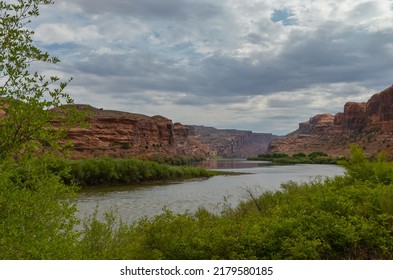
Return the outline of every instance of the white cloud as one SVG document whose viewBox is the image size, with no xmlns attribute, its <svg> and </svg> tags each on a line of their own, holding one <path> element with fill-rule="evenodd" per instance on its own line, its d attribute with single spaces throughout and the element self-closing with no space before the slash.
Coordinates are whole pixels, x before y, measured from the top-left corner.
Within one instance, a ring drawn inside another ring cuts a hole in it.
<svg viewBox="0 0 393 280">
<path fill-rule="evenodd" d="M 97 27 L 93 25 L 73 27 L 69 25 L 61 23 L 49 23 L 38 26 L 35 30 L 35 40 L 36 40 L 44 44 L 54 44 L 75 43 L 82 44 L 87 41 L 92 41 L 100 39 L 102 36 L 98 32 Z"/>
</svg>

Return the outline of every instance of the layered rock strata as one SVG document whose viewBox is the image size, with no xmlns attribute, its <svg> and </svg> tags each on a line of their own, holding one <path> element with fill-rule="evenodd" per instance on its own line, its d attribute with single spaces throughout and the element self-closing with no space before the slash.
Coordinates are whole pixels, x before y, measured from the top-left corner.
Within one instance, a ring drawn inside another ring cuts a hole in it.
<svg viewBox="0 0 393 280">
<path fill-rule="evenodd" d="M 383 91 L 375 94 L 366 102 L 347 102 L 344 106 L 344 111 L 334 115 L 328 114 L 320 114 L 303 123 L 299 123 L 299 129 L 277 140 L 273 140 L 268 150 L 270 152 L 280 152 L 290 154 L 301 152 L 305 152 L 322 151 L 328 154 L 338 156 L 347 156 L 349 153 L 349 144 L 356 143 L 363 147 L 365 151 L 368 155 L 375 155 L 384 150 L 389 156 L 393 156 L 393 85 Z"/>
<path fill-rule="evenodd" d="M 175 155 L 211 157 L 218 155 L 215 151 L 205 146 L 198 141 L 195 136 L 190 135 L 190 128 L 179 123 L 174 123 L 169 119 L 162 116 L 155 116 L 151 117 L 144 115 L 118 111 L 98 109 L 87 105 L 73 105 L 81 109 L 87 109 L 89 116 L 86 127 L 75 127 L 70 130 L 67 137 L 74 144 L 73 153 L 73 158 L 79 158 L 103 156 L 128 157 L 149 157 L 158 155 L 165 156 Z"/>
</svg>

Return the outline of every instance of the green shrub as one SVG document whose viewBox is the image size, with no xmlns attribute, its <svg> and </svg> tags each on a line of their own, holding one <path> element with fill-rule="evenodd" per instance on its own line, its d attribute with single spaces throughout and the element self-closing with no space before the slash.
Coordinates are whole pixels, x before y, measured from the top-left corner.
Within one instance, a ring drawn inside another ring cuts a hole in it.
<svg viewBox="0 0 393 280">
<path fill-rule="evenodd" d="M 79 258 L 76 249 L 75 251 L 78 234 L 74 229 L 78 222 L 74 215 L 76 211 L 74 201 L 76 194 L 75 189 L 63 184 L 59 177 L 48 171 L 44 162 L 40 159 L 24 159 L 23 161 L 3 160 L 0 165 L 0 259 L 60 259 Z"/>
<path fill-rule="evenodd" d="M 308 156 L 306 154 L 301 152 L 302 153 L 297 153 L 292 155 L 292 157 L 297 158 L 304 158 Z"/>
<path fill-rule="evenodd" d="M 316 151 L 311 153 L 307 156 L 311 158 L 323 157 L 325 157 L 329 156 L 325 153 L 320 151 Z"/>
</svg>

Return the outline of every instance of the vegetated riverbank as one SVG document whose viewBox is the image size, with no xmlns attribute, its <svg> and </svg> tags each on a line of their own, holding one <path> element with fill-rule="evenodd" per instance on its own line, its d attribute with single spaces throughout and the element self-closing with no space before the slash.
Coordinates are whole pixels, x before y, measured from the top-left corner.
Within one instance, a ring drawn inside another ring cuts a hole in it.
<svg viewBox="0 0 393 280">
<path fill-rule="evenodd" d="M 393 258 L 393 165 L 384 161 L 382 155 L 374 161 L 367 160 L 359 147 L 353 147 L 351 160 L 340 162 L 347 170 L 345 175 L 323 180 L 317 179 L 307 183 L 299 183 L 289 182 L 282 185 L 282 190 L 278 192 L 268 192 L 258 197 L 250 193 L 250 199 L 245 201 L 235 208 L 225 207 L 220 215 L 215 215 L 202 208 L 194 214 L 187 213 L 177 214 L 168 211 L 151 219 L 143 219 L 132 225 L 122 224 L 118 227 L 114 226 L 116 222 L 115 216 L 108 214 L 104 223 L 93 216 L 85 225 L 83 237 L 78 245 L 82 258 L 95 259 L 389 259 Z"/>
<path fill-rule="evenodd" d="M 248 160 L 270 161 L 274 163 L 281 164 L 337 164 L 337 161 L 344 159 L 341 158 L 332 157 L 322 152 L 317 151 L 309 154 L 301 153 L 296 153 L 291 156 L 287 154 L 281 153 L 261 154 L 255 157 L 248 158 Z"/>
<path fill-rule="evenodd" d="M 317 179 L 307 183 L 283 183 L 281 191 L 265 193 L 258 197 L 250 192 L 250 199 L 236 207 L 224 206 L 220 214 L 214 214 L 203 208 L 193 214 L 189 212 L 175 214 L 168 210 L 152 218 L 144 218 L 132 224 L 120 222 L 115 213 L 106 213 L 103 220 L 96 214 L 82 221 L 82 229 L 76 230 L 79 221 L 75 217 L 75 209 L 67 201 L 73 197 L 72 190 L 63 184 L 61 177 L 48 170 L 45 162 L 33 158 L 22 162 L 0 162 L 0 219 L 0 259 L 393 259 L 393 164 L 384 161 L 383 155 L 374 160 L 367 159 L 360 148 L 353 146 L 351 160 L 338 162 L 347 169 L 345 175 L 323 180 Z"/>
<path fill-rule="evenodd" d="M 190 163 L 189 159 L 166 159 L 161 158 L 159 162 L 154 161 L 130 158 L 126 159 L 106 158 L 99 158 L 72 160 L 68 159 L 50 158 L 48 164 L 48 168 L 51 172 L 60 176 L 63 181 L 68 185 L 76 184 L 82 187 L 102 185 L 121 184 L 138 184 L 146 182 L 189 179 L 194 178 L 209 177 L 217 175 L 233 174 L 229 172 L 213 171 L 198 167 L 186 166 L 174 166 L 160 162 L 175 162 L 175 164 Z"/>
</svg>

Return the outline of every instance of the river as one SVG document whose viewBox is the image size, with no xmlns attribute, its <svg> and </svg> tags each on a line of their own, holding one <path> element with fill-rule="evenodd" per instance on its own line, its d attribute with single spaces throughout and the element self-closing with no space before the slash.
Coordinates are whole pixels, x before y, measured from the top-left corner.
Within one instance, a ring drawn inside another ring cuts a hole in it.
<svg viewBox="0 0 393 280">
<path fill-rule="evenodd" d="M 94 212 L 97 206 L 99 214 L 111 209 L 117 209 L 119 215 L 125 222 L 133 222 L 145 216 L 150 217 L 161 214 L 164 207 L 178 213 L 188 210 L 192 212 L 203 206 L 209 210 L 218 213 L 226 205 L 236 206 L 242 200 L 249 198 L 248 192 L 251 191 L 257 195 L 267 191 L 279 190 L 281 184 L 289 181 L 304 182 L 319 176 L 330 177 L 343 174 L 345 169 L 336 165 L 324 165 L 306 164 L 277 166 L 267 162 L 260 162 L 241 160 L 216 160 L 202 163 L 205 168 L 247 173 L 243 175 L 217 176 L 206 179 L 198 179 L 176 182 L 158 183 L 154 185 L 128 186 L 107 186 L 83 189 L 78 198 L 77 207 L 81 218 Z"/>
</svg>

